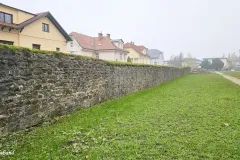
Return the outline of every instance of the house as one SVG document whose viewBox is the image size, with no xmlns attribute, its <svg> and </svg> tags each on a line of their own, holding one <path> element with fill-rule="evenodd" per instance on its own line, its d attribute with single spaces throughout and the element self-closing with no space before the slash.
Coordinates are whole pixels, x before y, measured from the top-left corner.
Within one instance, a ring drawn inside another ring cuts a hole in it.
<svg viewBox="0 0 240 160">
<path fill-rule="evenodd" d="M 182 66 L 186 66 L 191 67 L 191 69 L 201 68 L 201 62 L 203 61 L 195 58 L 184 58 L 182 64 Z"/>
<path fill-rule="evenodd" d="M 66 52 L 67 48 L 66 46 L 68 41 L 72 41 L 70 37 L 53 16 L 50 12 L 44 12 L 35 14 L 25 11 L 9 6 L 0 3 L 0 43 L 31 48 L 39 49 L 44 50 L 61 51 Z"/>
<path fill-rule="evenodd" d="M 150 62 L 150 58 L 147 54 L 147 48 L 141 45 L 142 46 L 138 46 L 133 43 L 135 42 L 132 42 L 124 44 L 124 49 L 129 52 L 129 56 L 131 60 L 131 62 L 136 63 L 149 64 Z"/>
<path fill-rule="evenodd" d="M 164 60 L 163 52 L 162 52 L 157 49 L 149 49 L 147 53 L 150 58 L 150 64 L 155 65 L 162 65 L 165 63 L 163 62 Z"/>
<path fill-rule="evenodd" d="M 240 71 L 240 56 L 239 58 L 237 57 L 235 58 L 230 61 L 227 61 L 235 67 L 233 69 L 236 71 Z"/>
<path fill-rule="evenodd" d="M 218 58 L 216 59 L 220 59 L 224 64 L 224 67 L 222 68 L 228 68 L 228 62 L 227 58 Z M 204 59 L 202 60 L 208 60 L 211 64 L 212 62 L 212 60 L 215 59 L 217 58 L 202 58 Z"/>
<path fill-rule="evenodd" d="M 164 62 L 163 60 L 163 65 L 166 66 L 171 66 L 171 62 L 170 64 L 169 60 L 165 60 Z"/>
<path fill-rule="evenodd" d="M 110 35 L 110 34 L 105 35 L 104 37 L 102 33 L 99 33 L 97 37 L 92 37 L 82 34 L 75 32 L 70 33 L 71 40 L 73 41 L 68 43 L 68 52 L 73 53 L 71 54 L 76 54 L 93 57 L 102 59 L 106 60 L 117 61 L 127 62 L 128 51 L 123 50 L 123 45 L 124 43 L 122 39 L 111 40 Z"/>
</svg>

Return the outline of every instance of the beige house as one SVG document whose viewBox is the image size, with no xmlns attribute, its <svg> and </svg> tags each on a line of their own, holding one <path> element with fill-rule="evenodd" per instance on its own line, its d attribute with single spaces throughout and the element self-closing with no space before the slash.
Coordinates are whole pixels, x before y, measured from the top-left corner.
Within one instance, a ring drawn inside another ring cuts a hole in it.
<svg viewBox="0 0 240 160">
<path fill-rule="evenodd" d="M 106 60 L 117 61 L 127 62 L 128 52 L 123 49 L 123 45 L 124 43 L 122 39 L 116 39 L 112 40 L 109 33 L 105 36 L 101 33 L 99 33 L 97 37 L 93 37 L 85 35 L 80 33 L 75 32 L 71 32 L 70 35 L 73 41 L 68 43 L 68 52 L 73 53 L 71 54 L 76 54 L 93 57 Z"/>
<path fill-rule="evenodd" d="M 72 40 L 66 32 L 52 15 L 50 12 L 46 12 L 35 14 L 31 13 L 15 8 L 5 5 L 0 3 L 0 43 L 31 48 L 39 49 L 44 50 L 58 51 L 67 52 L 67 42 Z"/>
<path fill-rule="evenodd" d="M 124 44 L 124 50 L 128 51 L 129 52 L 129 56 L 131 60 L 131 62 L 135 63 L 146 64 L 150 64 L 150 58 L 148 54 L 147 53 L 147 48 L 141 45 L 139 46 L 135 45 L 134 42 L 132 42 Z"/>
</svg>

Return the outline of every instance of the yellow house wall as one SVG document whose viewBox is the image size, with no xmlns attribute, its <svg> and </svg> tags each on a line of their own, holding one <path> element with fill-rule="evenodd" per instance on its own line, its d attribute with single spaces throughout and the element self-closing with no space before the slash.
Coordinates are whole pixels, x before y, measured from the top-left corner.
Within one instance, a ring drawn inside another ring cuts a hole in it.
<svg viewBox="0 0 240 160">
<path fill-rule="evenodd" d="M 141 55 L 133 49 L 131 48 L 125 48 L 123 49 L 130 52 L 128 56 L 130 56 L 128 57 L 135 59 L 133 58 L 138 58 L 138 62 L 133 61 L 133 63 L 141 63 L 148 64 L 149 62 L 148 63 L 149 60 L 147 59 L 150 59 L 145 56 Z"/>
<path fill-rule="evenodd" d="M 14 9 L 1 5 L 0 6 L 0 11 L 7 13 L 12 14 L 13 18 L 13 23 L 18 24 L 22 22 L 27 20 L 28 19 L 32 18 L 33 16 L 34 15 L 24 12 Z"/>
<path fill-rule="evenodd" d="M 145 56 L 143 57 L 144 63 L 145 64 L 150 64 L 150 60 L 149 57 Z"/>
<path fill-rule="evenodd" d="M 124 50 L 129 51 L 128 57 L 129 56 L 131 58 L 140 58 L 140 56 L 134 49 L 130 48 L 124 48 Z"/>
<path fill-rule="evenodd" d="M 35 16 L 31 14 L 30 14 L 20 11 L 18 11 L 18 21 L 17 19 L 18 22 L 16 23 L 21 23 Z"/>
<path fill-rule="evenodd" d="M 14 30 L 13 29 L 10 33 L 8 30 L 9 29 L 6 29 L 2 30 L 4 31 L 0 30 L 0 40 L 11 41 L 15 43 L 13 44 L 18 46 L 19 45 L 18 36 L 18 31 Z"/>
<path fill-rule="evenodd" d="M 37 44 L 41 45 L 41 50 L 47 50 L 56 51 L 56 48 L 60 48 L 60 51 L 63 52 L 67 52 L 67 45 L 66 41 L 64 37 L 58 30 L 51 22 L 48 18 L 44 17 L 25 27 L 21 33 L 20 34 L 19 43 L 20 41 L 20 46 L 31 48 L 32 48 L 32 44 Z M 50 24 L 49 25 L 49 32 L 43 32 L 42 29 L 42 23 Z"/>
</svg>

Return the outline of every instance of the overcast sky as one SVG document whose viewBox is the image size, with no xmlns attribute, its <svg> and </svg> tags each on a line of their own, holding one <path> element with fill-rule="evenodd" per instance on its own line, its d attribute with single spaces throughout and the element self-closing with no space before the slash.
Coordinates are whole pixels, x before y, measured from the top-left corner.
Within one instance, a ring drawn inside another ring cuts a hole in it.
<svg viewBox="0 0 240 160">
<path fill-rule="evenodd" d="M 222 57 L 223 54 L 227 55 L 230 51 L 238 53 L 240 48 L 240 0 L 117 0 L 42 0 L 37 1 L 29 0 L 0 0 L 4 4 L 34 13 L 46 11 L 50 11 L 62 26 L 68 33 L 74 31 L 92 36 L 97 36 L 98 32 L 103 32 L 103 34 L 110 33 L 113 39 L 121 38 L 126 42 L 132 41 L 136 44 L 143 45 L 149 48 L 156 48 L 164 52 L 165 59 L 169 59 L 171 55 L 175 55 L 183 52 L 186 56 L 189 52 L 194 57 L 198 58 L 211 57 Z"/>
</svg>

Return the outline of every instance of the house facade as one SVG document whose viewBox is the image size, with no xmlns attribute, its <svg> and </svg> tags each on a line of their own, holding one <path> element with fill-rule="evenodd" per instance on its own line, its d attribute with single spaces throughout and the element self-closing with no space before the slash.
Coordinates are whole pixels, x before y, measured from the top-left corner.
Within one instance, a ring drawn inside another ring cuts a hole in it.
<svg viewBox="0 0 240 160">
<path fill-rule="evenodd" d="M 182 64 L 182 66 L 187 66 L 192 68 L 190 69 L 194 69 L 201 68 L 201 62 L 203 61 L 195 58 L 184 58 Z"/>
<path fill-rule="evenodd" d="M 149 55 L 150 59 L 150 64 L 155 65 L 163 65 L 164 63 L 164 59 L 163 52 L 162 52 L 157 49 L 149 49 L 147 53 Z"/>
<path fill-rule="evenodd" d="M 67 43 L 68 48 L 68 52 L 73 53 L 71 54 L 76 54 L 93 57 L 106 60 L 117 61 L 127 62 L 128 51 L 123 50 L 123 46 L 124 42 L 120 39 L 116 40 L 111 40 L 110 34 L 105 35 L 104 37 L 102 33 L 99 33 L 97 37 L 92 37 L 82 34 L 75 32 L 70 33 L 70 35 L 72 39 L 72 42 Z"/>
<path fill-rule="evenodd" d="M 147 54 L 147 48 L 143 46 L 138 46 L 136 45 L 132 42 L 124 44 L 124 49 L 129 52 L 129 56 L 131 60 L 131 62 L 136 63 L 146 64 L 150 64 L 150 59 L 148 55 Z"/>
<path fill-rule="evenodd" d="M 44 12 L 36 14 L 31 13 L 15 8 L 0 3 L 0 43 L 31 48 L 39 49 L 44 50 L 58 51 L 67 52 L 67 42 L 72 40 L 66 32 L 52 15 L 50 12 Z"/>
</svg>

